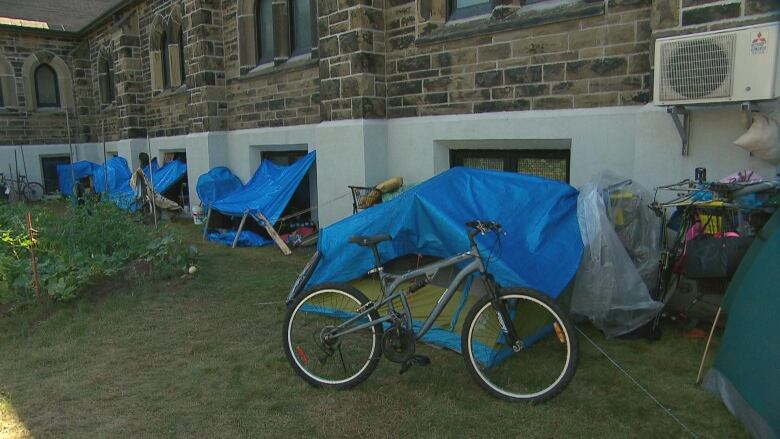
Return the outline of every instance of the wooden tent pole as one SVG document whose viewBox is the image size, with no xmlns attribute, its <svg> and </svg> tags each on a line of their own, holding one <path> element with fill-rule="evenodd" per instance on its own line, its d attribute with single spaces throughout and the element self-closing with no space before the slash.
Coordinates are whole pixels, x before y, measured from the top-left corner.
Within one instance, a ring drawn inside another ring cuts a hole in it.
<svg viewBox="0 0 780 439">
<path fill-rule="evenodd" d="M 261 222 L 266 231 L 285 256 L 292 254 L 291 250 L 281 238 L 268 220 L 261 212 L 257 212 L 255 215 L 257 219 Z"/>
<path fill-rule="evenodd" d="M 203 229 L 203 239 L 206 239 L 207 237 L 208 232 L 208 228 L 212 211 L 212 207 L 209 207 Z"/>
<path fill-rule="evenodd" d="M 702 374 L 705 362 L 711 341 L 718 321 L 722 311 L 722 307 L 719 307 L 717 312 L 713 323 L 706 343 L 705 348 L 697 375 L 696 384 L 700 384 L 701 382 Z"/>
<path fill-rule="evenodd" d="M 242 218 L 236 233 L 236 235 L 233 241 L 231 248 L 235 248 L 236 247 L 239 240 L 240 235 L 242 232 L 247 218 L 249 214 L 248 212 L 245 212 Z"/>
</svg>

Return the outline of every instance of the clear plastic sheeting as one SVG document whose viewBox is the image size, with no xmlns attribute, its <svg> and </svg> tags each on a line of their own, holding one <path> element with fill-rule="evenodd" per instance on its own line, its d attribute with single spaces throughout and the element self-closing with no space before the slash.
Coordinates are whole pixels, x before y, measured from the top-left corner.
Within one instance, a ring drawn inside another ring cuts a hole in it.
<svg viewBox="0 0 780 439">
<path fill-rule="evenodd" d="M 581 188 L 577 204 L 577 217 L 585 248 L 581 263 L 574 282 L 571 303 L 571 313 L 576 316 L 587 318 L 608 337 L 616 337 L 630 332 L 648 322 L 661 310 L 662 303 L 651 299 L 647 282 L 654 282 L 659 252 L 658 245 L 659 221 L 648 207 L 650 194 L 631 181 L 609 174 L 600 174 Z"/>
<path fill-rule="evenodd" d="M 638 270 L 647 288 L 653 290 L 656 286 L 658 274 L 658 263 L 660 256 L 660 235 L 661 219 L 648 206 L 653 202 L 653 194 L 633 181 L 622 178 L 610 173 L 603 173 L 598 176 L 598 185 L 604 199 L 609 219 L 629 256 Z"/>
</svg>

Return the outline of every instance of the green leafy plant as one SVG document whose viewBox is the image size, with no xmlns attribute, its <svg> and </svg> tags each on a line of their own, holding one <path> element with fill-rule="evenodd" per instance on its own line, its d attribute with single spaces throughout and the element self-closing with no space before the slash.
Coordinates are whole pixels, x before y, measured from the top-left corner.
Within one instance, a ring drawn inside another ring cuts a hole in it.
<svg viewBox="0 0 780 439">
<path fill-rule="evenodd" d="M 100 280 L 119 277 L 126 278 L 142 275 L 164 278 L 182 273 L 188 265 L 195 263 L 196 254 L 184 246 L 173 230 L 166 227 L 154 229 L 142 224 L 139 216 L 120 210 L 112 203 L 99 201 L 95 197 L 76 207 L 70 205 L 63 213 L 51 208 L 37 207 L 32 209 L 34 227 L 39 231 L 36 247 L 40 280 L 43 292 L 53 299 L 64 301 L 74 299 Z M 32 302 L 33 296 L 30 251 L 31 242 L 27 234 L 26 219 L 27 205 L 0 205 L 0 303 L 19 302 Z M 150 269 L 142 273 L 126 268 L 134 262 L 144 262 Z"/>
</svg>

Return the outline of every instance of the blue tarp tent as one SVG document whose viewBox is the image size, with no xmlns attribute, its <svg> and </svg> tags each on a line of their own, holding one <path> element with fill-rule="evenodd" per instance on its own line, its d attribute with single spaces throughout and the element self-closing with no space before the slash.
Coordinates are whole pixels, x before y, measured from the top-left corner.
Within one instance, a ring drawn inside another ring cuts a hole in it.
<svg viewBox="0 0 780 439">
<path fill-rule="evenodd" d="M 99 193 L 108 193 L 108 198 L 120 207 L 121 209 L 134 211 L 138 208 L 134 205 L 134 193 L 129 183 L 131 176 L 131 172 L 125 159 L 117 156 L 112 158 L 96 169 L 93 176 L 94 190 Z"/>
<path fill-rule="evenodd" d="M 67 197 L 73 195 L 73 178 L 77 181 L 83 178 L 93 176 L 95 169 L 101 165 L 87 161 L 81 161 L 71 164 L 67 164 L 57 165 L 57 169 L 60 192 Z"/>
<path fill-rule="evenodd" d="M 166 191 L 187 174 L 187 167 L 185 163 L 177 160 L 172 160 L 159 169 L 155 167 L 153 175 L 153 180 L 156 193 L 162 193 Z M 146 174 L 149 179 L 148 166 L 144 173 Z M 156 167 L 156 158 L 153 163 Z"/>
<path fill-rule="evenodd" d="M 454 168 L 412 188 L 390 201 L 365 210 L 321 230 L 318 247 L 322 257 L 308 284 L 330 281 L 348 281 L 360 277 L 373 267 L 374 260 L 366 249 L 346 242 L 351 235 L 390 234 L 394 240 L 378 245 L 383 261 L 409 254 L 422 254 L 444 258 L 468 250 L 467 231 L 463 223 L 476 219 L 486 219 L 500 222 L 506 231 L 502 254 L 492 256 L 489 268 L 499 284 L 506 286 L 528 286 L 556 298 L 572 279 L 578 268 L 583 246 L 576 217 L 577 191 L 569 185 L 533 176 L 512 173 L 461 168 Z M 492 238 L 486 238 L 480 245 L 492 244 Z M 488 248 L 482 246 L 481 251 L 488 252 Z"/>
<path fill-rule="evenodd" d="M 226 167 L 219 166 L 212 169 L 199 177 L 196 187 L 197 193 L 203 206 L 207 209 L 216 201 L 221 199 L 239 190 L 243 187 L 241 180 Z"/>
<path fill-rule="evenodd" d="M 466 221 L 481 219 L 497 221 L 505 228 L 500 254 L 494 246 L 495 235 L 478 236 L 477 242 L 484 257 L 488 258 L 488 270 L 502 286 L 526 286 L 545 293 L 552 298 L 557 298 L 570 282 L 578 269 L 583 247 L 576 214 L 578 192 L 569 185 L 528 175 L 463 168 L 453 168 L 403 193 L 390 201 L 371 207 L 321 230 L 318 243 L 319 261 L 307 285 L 329 282 L 350 282 L 372 299 L 377 299 L 379 293 L 373 281 L 360 278 L 373 268 L 374 258 L 368 249 L 348 243 L 348 237 L 355 235 L 389 234 L 394 239 L 377 245 L 382 261 L 389 261 L 406 255 L 417 254 L 446 258 L 468 250 Z M 472 283 L 468 279 L 460 299 L 454 299 L 446 306 L 430 332 L 423 337 L 423 341 L 460 351 L 461 312 L 466 312 L 478 298 L 468 294 Z M 415 293 L 412 308 L 415 330 L 419 328 L 441 295 L 434 285 L 428 292 L 425 288 Z M 505 347 L 486 345 L 479 359 L 487 364 L 498 362 L 504 355 L 493 355 L 493 349 L 510 349 Z M 525 335 L 524 341 L 528 347 L 550 331 L 550 326 Z"/>
<path fill-rule="evenodd" d="M 108 198 L 124 210 L 136 211 L 138 207 L 135 202 L 135 193 L 130 184 L 132 174 L 126 160 L 121 157 L 114 157 L 102 165 L 98 165 L 93 174 L 94 190 L 100 194 L 108 190 Z M 153 175 L 155 192 L 159 194 L 164 192 L 183 177 L 187 171 L 186 163 L 175 160 L 168 163 L 159 169 L 155 158 L 144 170 L 145 177 L 150 178 L 150 166 L 154 171 Z M 103 175 L 108 174 L 107 180 Z"/>
<path fill-rule="evenodd" d="M 284 166 L 275 164 L 269 160 L 263 160 L 260 166 L 250 181 L 240 189 L 228 194 L 222 198 L 212 202 L 210 206 L 212 210 L 228 216 L 241 216 L 248 214 L 257 219 L 254 215 L 260 213 L 266 217 L 271 225 L 275 224 L 283 212 L 298 187 L 316 158 L 316 153 L 312 151 L 289 166 Z M 220 234 L 209 234 L 209 239 L 219 242 L 226 242 L 227 238 Z M 253 242 L 250 245 L 263 245 L 272 241 Z M 198 192 L 201 193 L 201 188 L 197 187 Z"/>
</svg>

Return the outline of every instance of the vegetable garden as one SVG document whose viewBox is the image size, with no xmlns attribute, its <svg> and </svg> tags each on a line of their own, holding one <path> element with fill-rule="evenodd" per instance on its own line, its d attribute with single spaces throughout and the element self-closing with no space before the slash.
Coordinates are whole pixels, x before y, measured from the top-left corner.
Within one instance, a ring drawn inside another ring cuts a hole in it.
<svg viewBox="0 0 780 439">
<path fill-rule="evenodd" d="M 156 229 L 143 224 L 141 217 L 118 209 L 113 203 L 101 202 L 95 198 L 77 206 L 52 203 L 29 205 L 18 203 L 0 205 L 0 305 L 23 305 L 35 302 L 36 292 L 31 249 L 36 253 L 38 282 L 43 300 L 69 301 L 87 293 L 91 287 L 102 281 L 119 279 L 130 282 L 142 278 L 165 278 L 185 273 L 188 267 L 195 262 L 196 252 L 184 245 L 174 230 L 166 226 Z M 30 211 L 33 227 L 38 233 L 29 234 L 27 218 Z"/>
</svg>

